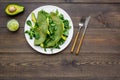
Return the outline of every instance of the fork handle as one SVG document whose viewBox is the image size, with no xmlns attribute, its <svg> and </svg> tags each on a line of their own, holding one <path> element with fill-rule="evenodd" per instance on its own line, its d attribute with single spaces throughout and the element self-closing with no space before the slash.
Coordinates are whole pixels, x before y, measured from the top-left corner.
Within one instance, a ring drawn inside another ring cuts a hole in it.
<svg viewBox="0 0 120 80">
<path fill-rule="evenodd" d="M 82 34 L 82 36 L 80 40 L 80 42 L 77 49 L 76 54 L 77 55 L 78 55 L 82 44 L 84 37 L 85 34 Z"/>
<path fill-rule="evenodd" d="M 75 40 L 71 49 L 71 54 L 73 52 L 78 38 L 80 32 L 78 31 L 76 36 L 75 39 Z"/>
</svg>

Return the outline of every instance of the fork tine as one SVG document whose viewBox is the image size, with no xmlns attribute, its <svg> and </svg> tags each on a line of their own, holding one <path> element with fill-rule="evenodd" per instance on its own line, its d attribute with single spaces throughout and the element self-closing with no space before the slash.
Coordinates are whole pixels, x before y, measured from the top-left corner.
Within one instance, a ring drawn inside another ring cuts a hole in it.
<svg viewBox="0 0 120 80">
<path fill-rule="evenodd" d="M 78 31 L 80 31 L 81 27 L 85 26 L 84 25 L 85 20 L 86 20 L 85 16 L 82 16 L 79 22 L 79 27 Z"/>
</svg>

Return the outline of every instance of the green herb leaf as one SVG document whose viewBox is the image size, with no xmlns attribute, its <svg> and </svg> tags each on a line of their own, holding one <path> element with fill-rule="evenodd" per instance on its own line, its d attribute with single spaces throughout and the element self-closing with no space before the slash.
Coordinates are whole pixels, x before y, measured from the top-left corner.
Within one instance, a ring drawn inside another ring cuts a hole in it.
<svg viewBox="0 0 120 80">
<path fill-rule="evenodd" d="M 40 37 L 39 33 L 37 32 L 35 32 L 34 35 L 35 39 L 39 39 Z"/>
<path fill-rule="evenodd" d="M 32 27 L 32 22 L 30 20 L 26 20 L 28 21 L 26 22 L 28 26 Z"/>
<path fill-rule="evenodd" d="M 64 20 L 63 23 L 64 23 L 64 27 L 67 29 L 69 29 L 69 21 L 68 20 Z"/>
<path fill-rule="evenodd" d="M 67 28 L 65 31 L 64 29 L 63 35 L 68 37 L 69 33 L 69 30 Z"/>
<path fill-rule="evenodd" d="M 33 34 L 31 30 L 29 34 L 31 40 L 32 38 L 33 40 Z"/>
<path fill-rule="evenodd" d="M 36 22 L 34 27 L 37 28 L 39 27 L 38 23 Z"/>
<path fill-rule="evenodd" d="M 29 30 L 27 30 L 24 32 L 28 34 L 29 32 Z"/>
<path fill-rule="evenodd" d="M 59 17 L 60 19 L 64 20 L 64 18 L 63 14 L 60 14 Z"/>
</svg>

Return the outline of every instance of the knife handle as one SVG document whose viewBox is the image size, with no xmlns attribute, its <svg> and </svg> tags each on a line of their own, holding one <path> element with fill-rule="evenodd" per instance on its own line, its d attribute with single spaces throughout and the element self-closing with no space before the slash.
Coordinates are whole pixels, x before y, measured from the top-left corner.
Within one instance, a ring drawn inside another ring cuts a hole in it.
<svg viewBox="0 0 120 80">
<path fill-rule="evenodd" d="M 80 42 L 77 49 L 76 54 L 77 55 L 78 55 L 82 44 L 84 37 L 85 34 L 82 34 L 82 36 L 80 40 Z"/>
<path fill-rule="evenodd" d="M 71 49 L 71 54 L 73 52 L 78 38 L 78 36 L 80 32 L 78 31 L 76 36 L 75 39 L 75 40 Z"/>
</svg>

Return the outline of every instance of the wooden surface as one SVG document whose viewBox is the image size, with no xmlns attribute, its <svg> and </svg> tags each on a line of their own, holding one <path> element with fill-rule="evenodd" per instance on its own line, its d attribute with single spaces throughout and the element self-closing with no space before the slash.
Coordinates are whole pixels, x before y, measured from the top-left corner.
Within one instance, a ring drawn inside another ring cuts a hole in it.
<svg viewBox="0 0 120 80">
<path fill-rule="evenodd" d="M 120 80 L 120 0 L 60 0 L 62 1 L 54 0 L 40 0 L 42 1 L 36 0 L 0 0 L 0 54 L 0 80 Z M 81 51 L 77 57 L 75 54 L 70 54 L 70 50 L 73 43 L 73 39 L 72 40 L 70 44 L 66 49 L 59 53 L 55 55 L 44 55 L 37 52 L 32 49 L 26 41 L 25 39 L 24 32 L 24 27 L 25 21 L 27 17 L 30 13 L 32 11 L 36 8 L 44 5 L 54 5 L 63 8 L 71 17 L 74 24 L 74 34 L 73 38 L 75 37 L 76 32 L 78 28 L 78 24 L 79 20 L 83 15 L 86 16 L 91 15 L 92 17 L 89 24 L 81 49 Z M 5 6 L 9 3 L 11 3 L 11 1 L 22 5 L 25 6 L 25 12 L 19 15 L 14 17 L 10 17 L 5 14 L 4 11 Z M 8 20 L 14 18 L 18 20 L 20 24 L 20 28 L 17 32 L 13 33 L 7 30 L 6 25 Z"/>
</svg>

